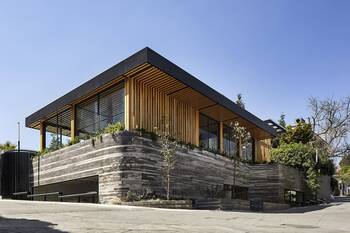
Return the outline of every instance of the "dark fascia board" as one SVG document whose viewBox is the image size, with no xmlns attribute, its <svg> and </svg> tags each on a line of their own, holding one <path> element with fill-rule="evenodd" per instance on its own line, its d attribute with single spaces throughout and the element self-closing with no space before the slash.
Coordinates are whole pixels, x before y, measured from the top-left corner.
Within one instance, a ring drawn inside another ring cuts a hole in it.
<svg viewBox="0 0 350 233">
<path fill-rule="evenodd" d="M 117 77 L 122 75 L 142 64 L 148 63 L 158 68 L 172 77 L 219 104 L 255 125 L 265 131 L 274 136 L 276 135 L 276 131 L 265 122 L 260 119 L 246 110 L 240 107 L 232 101 L 227 98 L 199 80 L 176 65 L 151 49 L 146 47 L 133 55 L 114 66 L 60 98 L 26 118 L 26 125 L 27 127 L 33 123 L 44 118 L 54 112 L 70 104 L 75 100 L 85 96 L 102 86 L 107 84 Z"/>
</svg>

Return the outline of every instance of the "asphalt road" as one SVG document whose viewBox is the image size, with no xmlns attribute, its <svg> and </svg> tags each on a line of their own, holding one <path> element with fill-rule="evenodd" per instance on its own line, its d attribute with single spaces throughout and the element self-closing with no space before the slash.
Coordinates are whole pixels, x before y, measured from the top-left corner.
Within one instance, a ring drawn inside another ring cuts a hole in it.
<svg viewBox="0 0 350 233">
<path fill-rule="evenodd" d="M 46 232 L 53 233 L 63 233 L 68 232 L 85 233 L 96 232 L 100 233 L 109 232 L 193 232 L 264 232 L 268 233 L 281 232 L 294 232 L 341 233 L 350 232 L 350 202 L 334 203 L 328 206 L 301 208 L 289 210 L 283 213 L 261 213 L 214 211 L 198 210 L 171 210 L 134 207 L 112 206 L 89 204 L 57 203 L 20 201 L 0 200 L 0 232 L 36 233 Z"/>
</svg>

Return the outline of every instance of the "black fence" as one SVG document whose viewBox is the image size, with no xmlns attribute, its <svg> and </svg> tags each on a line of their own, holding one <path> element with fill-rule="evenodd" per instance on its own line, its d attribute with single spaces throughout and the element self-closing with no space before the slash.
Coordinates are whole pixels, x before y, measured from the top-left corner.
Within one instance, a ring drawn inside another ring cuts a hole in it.
<svg viewBox="0 0 350 233">
<path fill-rule="evenodd" d="M 31 189 L 33 182 L 30 175 L 32 173 L 33 169 L 31 161 L 32 157 L 37 153 L 33 151 L 23 151 L 9 151 L 4 153 L 0 155 L 0 176 L 1 180 L 0 191 L 2 198 L 13 198 L 13 194 L 14 192 L 17 199 L 22 199 L 23 195 L 21 194 L 27 192 L 29 193 L 33 191 Z"/>
</svg>

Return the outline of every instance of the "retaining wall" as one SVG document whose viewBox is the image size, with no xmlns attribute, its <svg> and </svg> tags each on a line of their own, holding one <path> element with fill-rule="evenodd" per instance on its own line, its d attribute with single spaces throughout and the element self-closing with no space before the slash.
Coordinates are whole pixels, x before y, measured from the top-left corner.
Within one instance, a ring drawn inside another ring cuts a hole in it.
<svg viewBox="0 0 350 233">
<path fill-rule="evenodd" d="M 99 202 L 104 203 L 118 203 L 127 195 L 128 191 L 140 193 L 150 192 L 160 196 L 164 196 L 166 183 L 164 179 L 163 162 L 159 152 L 159 144 L 151 140 L 129 132 L 124 132 L 117 135 L 104 135 L 99 139 L 85 141 L 42 156 L 33 160 L 33 170 L 34 186 L 45 185 L 92 176 L 98 176 Z M 173 197 L 188 199 L 201 199 L 210 197 L 225 184 L 233 185 L 234 180 L 234 166 L 231 159 L 209 152 L 196 149 L 192 150 L 184 148 L 178 148 L 176 155 L 176 164 L 171 177 L 171 193 Z M 305 187 L 302 174 L 297 170 L 280 165 L 270 164 L 251 165 L 243 163 L 237 163 L 235 184 L 239 186 L 248 187 L 248 198 L 260 198 L 266 202 L 284 203 L 284 189 L 293 189 L 299 191 L 304 191 Z"/>
</svg>

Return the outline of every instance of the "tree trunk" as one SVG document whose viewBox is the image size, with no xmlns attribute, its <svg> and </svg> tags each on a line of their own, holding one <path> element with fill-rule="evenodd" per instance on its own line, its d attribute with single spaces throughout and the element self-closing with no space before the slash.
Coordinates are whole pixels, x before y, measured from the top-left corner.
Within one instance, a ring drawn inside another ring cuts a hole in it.
<svg viewBox="0 0 350 233">
<path fill-rule="evenodd" d="M 232 193 L 232 197 L 234 200 L 236 195 L 235 194 L 236 177 L 236 165 L 237 167 L 236 163 L 236 159 L 233 159 L 234 164 L 234 168 L 233 183 Z"/>
<path fill-rule="evenodd" d="M 170 198 L 170 173 L 169 175 L 170 171 L 168 171 L 167 178 L 167 200 L 171 199 Z"/>
</svg>

